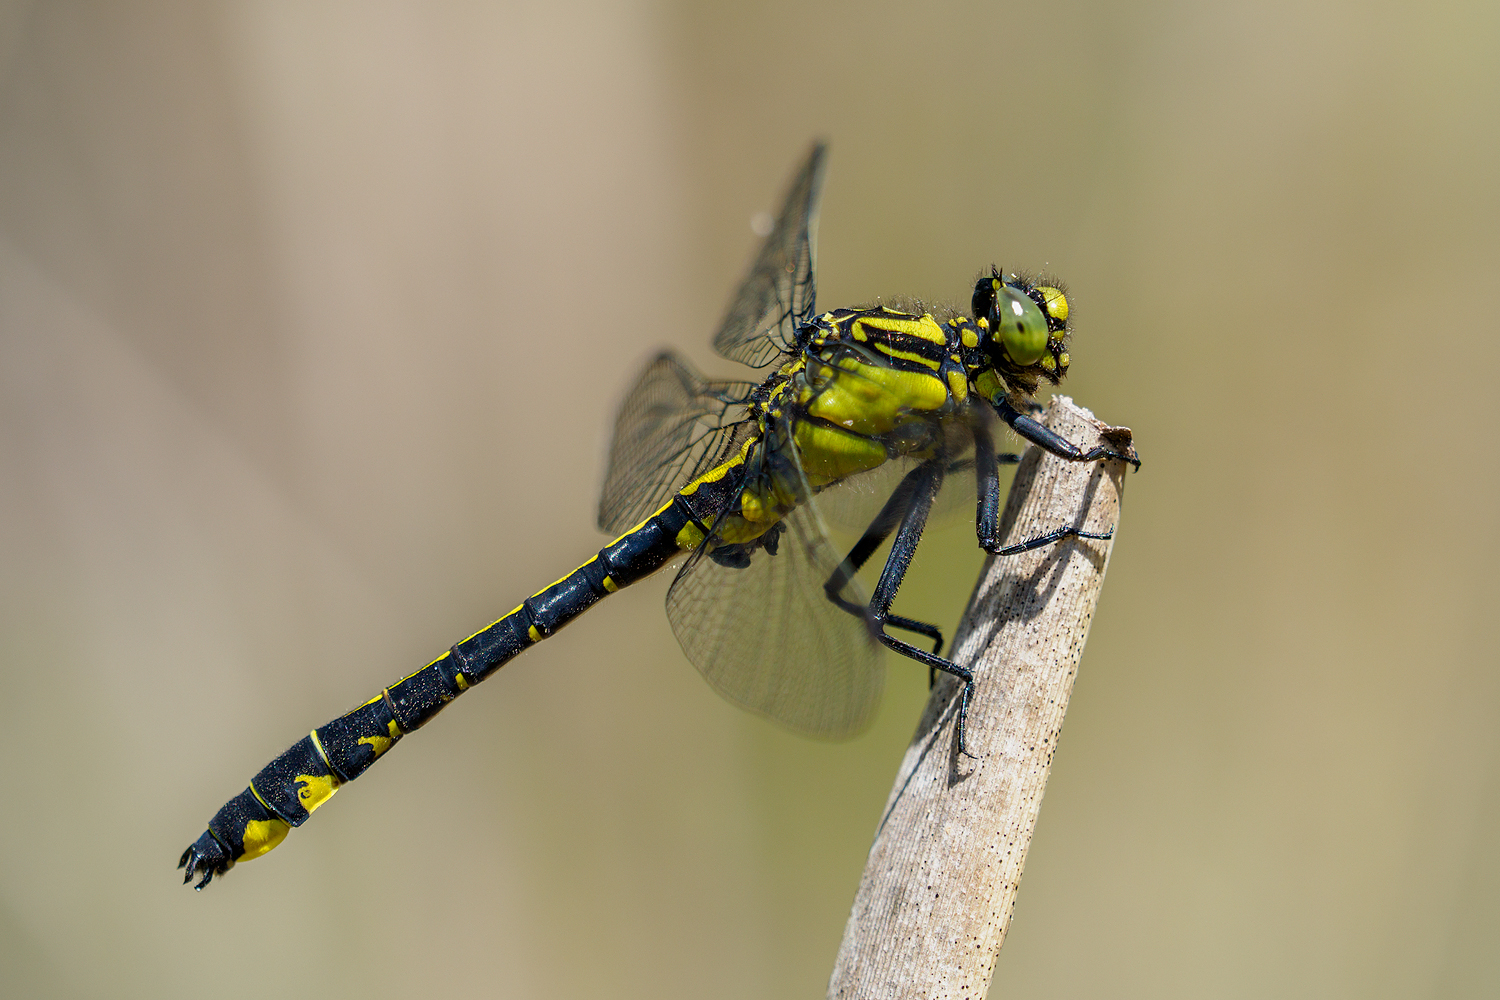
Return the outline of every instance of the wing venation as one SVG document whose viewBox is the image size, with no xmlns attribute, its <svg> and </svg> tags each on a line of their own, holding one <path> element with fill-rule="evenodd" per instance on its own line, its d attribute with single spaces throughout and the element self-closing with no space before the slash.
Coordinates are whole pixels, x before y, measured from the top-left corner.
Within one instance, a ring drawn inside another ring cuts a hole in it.
<svg viewBox="0 0 1500 1000">
<path fill-rule="evenodd" d="M 753 428 L 746 422 L 745 401 L 757 385 L 749 382 L 706 380 L 672 352 L 664 352 L 649 364 L 627 396 L 616 423 L 607 472 L 598 510 L 598 523 L 602 530 L 617 534 L 628 530 L 665 504 L 679 488 L 732 455 Z"/>
<path fill-rule="evenodd" d="M 814 314 L 816 295 L 816 239 L 817 219 L 827 148 L 820 142 L 814 146 L 788 192 L 784 205 L 748 274 L 736 292 L 713 343 L 719 354 L 759 369 L 795 347 L 795 330 Z"/>
<path fill-rule="evenodd" d="M 848 581 L 837 595 L 854 614 L 830 600 L 824 586 L 840 564 L 795 455 L 767 455 L 763 449 L 745 472 L 747 483 L 773 467 L 802 481 L 792 487 L 804 500 L 764 536 L 737 554 L 739 558 L 716 558 L 709 550 L 720 527 L 716 520 L 707 543 L 699 548 L 681 569 L 666 596 L 667 614 L 685 654 L 710 684 L 728 700 L 806 736 L 840 739 L 856 735 L 871 722 L 884 688 L 883 654 L 864 616 L 867 601 L 857 582 Z"/>
</svg>

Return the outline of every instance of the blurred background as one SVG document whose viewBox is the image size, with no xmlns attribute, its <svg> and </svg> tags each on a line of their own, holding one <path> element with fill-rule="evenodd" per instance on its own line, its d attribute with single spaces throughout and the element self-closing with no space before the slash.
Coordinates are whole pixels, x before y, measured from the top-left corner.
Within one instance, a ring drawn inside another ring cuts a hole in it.
<svg viewBox="0 0 1500 1000">
<path fill-rule="evenodd" d="M 285 745 L 466 636 L 597 550 L 594 510 L 614 407 L 644 361 L 665 344 L 726 375 L 706 343 L 756 243 L 751 218 L 774 207 L 813 136 L 832 142 L 821 232 L 820 302 L 831 307 L 900 293 L 963 302 L 981 267 L 1048 269 L 1068 279 L 1077 324 L 1068 394 L 1136 435 L 1146 465 L 1128 480 L 1124 519 L 992 995 L 1030 997 L 1479 997 L 1500 989 L 1500 687 L 1496 652 L 1497 318 L 1500 314 L 1500 6 L 1475 0 L 1420 3 L 735 3 L 0 3 L 0 973 L 10 996 L 821 997 L 872 833 L 926 695 L 922 671 L 898 661 L 874 731 L 846 746 L 803 742 L 721 702 L 680 655 L 661 608 L 666 578 L 639 585 L 510 666 L 389 757 L 277 851 L 195 896 L 172 867 L 218 806 Z M 897 608 L 953 628 L 980 566 L 970 525 L 935 531 Z"/>
</svg>

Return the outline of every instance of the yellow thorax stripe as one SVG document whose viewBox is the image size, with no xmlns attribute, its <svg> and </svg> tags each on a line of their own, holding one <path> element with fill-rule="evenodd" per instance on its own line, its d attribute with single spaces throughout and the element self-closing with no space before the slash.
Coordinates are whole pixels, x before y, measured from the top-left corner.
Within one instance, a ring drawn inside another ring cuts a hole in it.
<svg viewBox="0 0 1500 1000">
<path fill-rule="evenodd" d="M 946 344 L 946 336 L 942 329 L 930 315 L 926 314 L 919 317 L 913 317 L 902 314 L 892 315 L 865 315 L 856 318 L 851 326 L 851 333 L 859 340 L 865 340 L 865 329 L 910 336 L 931 343 L 941 345 Z"/>
<path fill-rule="evenodd" d="M 941 367 L 941 361 L 929 358 L 918 353 L 899 350 L 884 342 L 877 342 L 873 345 L 883 353 L 894 358 L 921 364 L 935 371 Z"/>
</svg>

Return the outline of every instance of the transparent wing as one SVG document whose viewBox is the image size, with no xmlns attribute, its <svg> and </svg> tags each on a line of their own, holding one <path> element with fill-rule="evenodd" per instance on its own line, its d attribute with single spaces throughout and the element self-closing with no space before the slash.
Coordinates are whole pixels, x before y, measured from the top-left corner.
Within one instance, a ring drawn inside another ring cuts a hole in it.
<svg viewBox="0 0 1500 1000">
<path fill-rule="evenodd" d="M 745 422 L 744 401 L 755 388 L 755 383 L 705 380 L 679 358 L 668 352 L 653 359 L 627 396 L 616 423 L 607 472 L 598 512 L 599 527 L 610 533 L 623 533 L 664 505 L 679 488 L 733 454 L 753 428 Z"/>
<path fill-rule="evenodd" d="M 965 518 L 973 520 L 977 495 L 974 471 L 974 436 L 966 424 L 954 421 L 935 429 L 932 446 L 913 455 L 893 457 L 874 470 L 852 476 L 817 494 L 818 513 L 835 532 L 863 534 L 907 474 L 926 461 L 941 455 L 945 468 L 944 484 L 929 513 L 928 526 L 947 524 Z"/>
<path fill-rule="evenodd" d="M 813 502 L 809 501 L 792 512 L 759 544 L 746 553 L 748 564 L 728 565 L 700 547 L 679 572 L 667 595 L 667 614 L 683 650 L 704 677 L 723 697 L 803 735 L 839 739 L 859 733 L 871 721 L 883 691 L 884 667 L 881 651 L 862 615 L 849 613 L 830 601 L 823 587 L 843 558 L 832 548 Z M 862 610 L 868 603 L 855 582 L 849 582 L 840 592 L 840 598 Z"/>
<path fill-rule="evenodd" d="M 794 348 L 796 328 L 812 316 L 815 304 L 816 238 L 817 215 L 827 149 L 822 143 L 816 144 L 795 180 L 771 232 L 743 283 L 739 288 L 713 343 L 719 354 L 755 368 L 764 367 L 782 353 Z"/>
</svg>

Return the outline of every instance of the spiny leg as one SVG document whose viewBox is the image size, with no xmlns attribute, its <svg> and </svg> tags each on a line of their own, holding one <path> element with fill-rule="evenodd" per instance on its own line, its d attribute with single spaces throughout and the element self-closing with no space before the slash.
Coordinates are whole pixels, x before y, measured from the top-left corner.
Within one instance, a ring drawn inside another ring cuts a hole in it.
<svg viewBox="0 0 1500 1000">
<path fill-rule="evenodd" d="M 1113 537 L 1113 528 L 1103 532 L 1087 531 L 1070 526 L 1057 529 L 1040 536 L 1018 543 L 989 550 L 995 555 L 1000 556 L 1012 555 L 1042 547 L 1069 537 L 1097 540 L 1106 540 Z"/>
<path fill-rule="evenodd" d="M 914 556 L 935 497 L 942 484 L 944 470 L 941 464 L 930 463 L 919 467 L 909 474 L 898 489 L 903 495 L 904 512 L 867 612 L 882 645 L 935 670 L 941 670 L 954 676 L 963 682 L 956 727 L 959 753 L 968 756 L 965 731 L 968 705 L 975 684 L 972 672 L 958 664 L 888 635 L 884 628 L 897 622 L 889 610 Z M 893 498 L 871 528 L 884 527 L 888 535 L 890 528 L 883 520 L 896 509 Z"/>
<path fill-rule="evenodd" d="M 1041 547 L 1069 537 L 1100 540 L 1112 538 L 1113 528 L 1105 532 L 1092 532 L 1073 527 L 1060 528 L 1029 540 L 1008 546 L 1000 545 L 1000 512 L 998 463 L 1013 456 L 995 454 L 988 428 L 978 425 L 974 430 L 975 446 L 975 468 L 978 491 L 976 529 L 981 549 L 994 555 L 1011 555 Z M 1007 410 L 1017 418 L 1011 426 L 1042 448 L 1065 459 L 1084 461 L 1117 458 L 1132 462 L 1139 468 L 1139 461 L 1102 446 L 1085 452 L 1044 426 L 1017 412 L 1002 401 L 1001 415 L 1008 420 Z"/>
<path fill-rule="evenodd" d="M 925 484 L 930 475 L 927 466 L 915 468 L 905 476 L 860 539 L 825 584 L 825 593 L 834 604 L 847 612 L 863 619 L 868 617 L 867 608 L 843 598 L 841 591 L 904 518 L 917 490 Z M 941 631 L 934 625 L 901 616 L 887 614 L 883 622 L 887 625 L 922 635 L 934 641 L 933 654 L 940 653 L 943 643 Z"/>
<path fill-rule="evenodd" d="M 1090 461 L 1118 459 L 1129 463 L 1138 471 L 1141 463 L 1137 456 L 1120 451 L 1108 445 L 1097 445 L 1085 451 L 1033 418 L 1016 410 L 1006 399 L 1002 398 L 994 406 L 998 414 L 1018 435 L 1058 457 L 1069 461 Z"/>
<path fill-rule="evenodd" d="M 992 551 L 999 546 L 1000 493 L 999 484 L 999 461 L 988 427 L 978 425 L 973 428 L 977 494 L 976 523 L 979 545 L 986 551 Z"/>
</svg>

